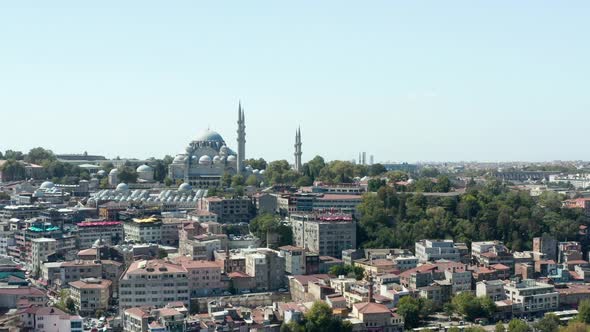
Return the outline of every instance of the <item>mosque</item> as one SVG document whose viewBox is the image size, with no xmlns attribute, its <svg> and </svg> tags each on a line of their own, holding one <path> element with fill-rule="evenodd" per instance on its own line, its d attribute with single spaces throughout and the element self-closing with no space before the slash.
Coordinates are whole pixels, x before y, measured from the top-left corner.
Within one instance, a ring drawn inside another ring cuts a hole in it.
<svg viewBox="0 0 590 332">
<path fill-rule="evenodd" d="M 208 129 L 195 140 L 189 143 L 185 150 L 174 158 L 173 162 L 169 167 L 169 177 L 174 180 L 181 180 L 185 183 L 199 188 L 216 187 L 220 186 L 221 179 L 224 173 L 229 173 L 230 175 L 241 174 L 247 175 L 255 171 L 250 168 L 244 167 L 245 155 L 245 117 L 244 112 L 240 104 L 238 108 L 238 137 L 237 141 L 238 145 L 238 151 L 236 152 L 229 148 L 220 134 L 214 131 Z"/>
</svg>

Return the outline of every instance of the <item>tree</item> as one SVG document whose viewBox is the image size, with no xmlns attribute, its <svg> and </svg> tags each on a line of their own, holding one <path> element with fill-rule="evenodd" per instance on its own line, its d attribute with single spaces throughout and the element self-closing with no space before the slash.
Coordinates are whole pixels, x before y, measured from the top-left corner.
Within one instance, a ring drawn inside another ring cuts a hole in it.
<svg viewBox="0 0 590 332">
<path fill-rule="evenodd" d="M 244 185 L 245 182 L 244 177 L 244 176 L 240 174 L 238 174 L 233 176 L 231 182 L 231 186 L 235 188 L 236 187 Z"/>
<path fill-rule="evenodd" d="M 284 224 L 280 221 L 279 217 L 271 214 L 266 213 L 258 216 L 251 221 L 249 225 L 250 232 L 261 240 L 262 244 L 266 244 L 266 238 L 268 233 L 275 233 L 279 235 L 279 246 L 288 245 L 292 244 L 292 231 L 290 226 Z"/>
<path fill-rule="evenodd" d="M 556 315 L 551 314 L 547 315 L 546 315 L 534 325 L 534 326 L 537 331 L 544 332 L 558 332 L 559 330 L 560 321 L 558 317 Z"/>
<path fill-rule="evenodd" d="M 506 332 L 506 329 L 503 323 L 504 322 L 499 321 L 496 325 L 495 328 L 495 332 Z"/>
<path fill-rule="evenodd" d="M 0 171 L 2 175 L 6 181 L 12 181 L 23 180 L 25 177 L 25 168 L 21 162 L 13 159 L 9 159 L 0 166 Z"/>
<path fill-rule="evenodd" d="M 386 186 L 386 182 L 385 180 L 377 179 L 370 179 L 368 182 L 368 191 L 372 192 L 376 192 L 378 190 L 382 187 Z"/>
<path fill-rule="evenodd" d="M 171 186 L 173 182 L 171 178 L 167 177 L 164 179 L 164 183 L 166 187 L 170 187 Z"/>
<path fill-rule="evenodd" d="M 371 176 L 377 176 L 387 172 L 386 168 L 381 164 L 377 163 L 376 164 L 370 165 L 368 168 L 368 175 Z"/>
<path fill-rule="evenodd" d="M 231 174 L 226 172 L 222 175 L 221 182 L 223 188 L 227 188 L 231 187 L 232 179 L 232 178 Z"/>
<path fill-rule="evenodd" d="M 258 186 L 258 182 L 259 182 L 257 177 L 255 176 L 257 175 L 250 175 L 246 180 L 245 184 L 249 186 Z"/>
<path fill-rule="evenodd" d="M 353 327 L 349 324 L 344 322 L 338 317 L 333 315 L 332 309 L 324 302 L 320 301 L 316 301 L 305 315 L 305 331 L 312 332 L 351 332 Z"/>
<path fill-rule="evenodd" d="M 44 161 L 52 161 L 56 159 L 56 157 L 55 156 L 51 150 L 47 150 L 41 147 L 37 147 L 30 150 L 28 154 L 25 157 L 25 161 L 31 163 L 36 164 L 40 164 Z"/>
<path fill-rule="evenodd" d="M 575 321 L 586 324 L 590 324 L 590 300 L 585 300 L 581 301 L 578 307 L 578 314 Z"/>
<path fill-rule="evenodd" d="M 508 331 L 509 332 L 531 332 L 532 328 L 525 322 L 519 319 L 513 319 L 509 322 Z"/>
<path fill-rule="evenodd" d="M 75 304 L 72 298 L 70 297 L 68 297 L 65 302 L 66 309 L 71 313 L 75 313 L 76 309 Z"/>
<path fill-rule="evenodd" d="M 6 150 L 4 154 L 4 158 L 7 160 L 23 160 L 24 158 L 24 154 L 20 151 Z"/>
<path fill-rule="evenodd" d="M 5 192 L 0 192 L 0 201 L 5 200 L 10 200 L 11 196 Z"/>
<path fill-rule="evenodd" d="M 560 329 L 560 332 L 588 332 L 589 328 L 589 326 L 583 323 L 577 322 L 570 322 L 567 327 L 563 328 Z"/>
<path fill-rule="evenodd" d="M 159 259 L 163 259 L 168 257 L 168 253 L 164 249 L 160 248 L 158 250 L 158 257 Z"/>
<path fill-rule="evenodd" d="M 407 329 L 412 329 L 418 326 L 420 321 L 420 308 L 418 300 L 417 300 L 410 296 L 403 296 L 399 301 L 397 307 L 397 313 L 401 315 L 404 319 L 405 327 Z"/>
<path fill-rule="evenodd" d="M 489 297 L 485 297 L 477 298 L 473 293 L 469 292 L 463 292 L 458 294 L 452 299 L 452 303 L 457 312 L 465 317 L 465 319 L 469 321 L 473 321 L 478 318 L 490 318 L 493 314 L 495 310 L 495 304 Z"/>
<path fill-rule="evenodd" d="M 125 183 L 136 183 L 137 181 L 138 175 L 134 168 L 127 166 L 123 166 L 125 167 L 120 168 L 118 174 L 118 178 L 120 182 Z"/>
<path fill-rule="evenodd" d="M 250 166 L 254 169 L 263 170 L 267 168 L 267 163 L 263 158 L 255 159 L 252 158 L 250 159 L 245 160 L 245 164 Z"/>
</svg>

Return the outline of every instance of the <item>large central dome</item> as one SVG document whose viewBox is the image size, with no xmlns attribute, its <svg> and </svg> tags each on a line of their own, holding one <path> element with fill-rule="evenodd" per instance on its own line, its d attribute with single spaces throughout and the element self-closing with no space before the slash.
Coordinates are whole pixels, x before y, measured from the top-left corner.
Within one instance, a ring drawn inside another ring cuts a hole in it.
<svg viewBox="0 0 590 332">
<path fill-rule="evenodd" d="M 215 131 L 214 131 L 207 129 L 207 130 L 202 133 L 202 134 L 198 136 L 197 141 L 210 142 L 218 142 L 225 143 L 221 135 Z"/>
</svg>

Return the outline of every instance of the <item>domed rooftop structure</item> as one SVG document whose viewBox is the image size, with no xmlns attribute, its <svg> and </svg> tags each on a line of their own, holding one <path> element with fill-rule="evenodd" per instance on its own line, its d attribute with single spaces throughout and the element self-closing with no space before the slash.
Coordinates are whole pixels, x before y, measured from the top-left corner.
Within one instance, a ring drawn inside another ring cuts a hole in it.
<svg viewBox="0 0 590 332">
<path fill-rule="evenodd" d="M 192 189 L 192 187 L 187 183 L 183 183 L 178 187 L 178 191 L 191 191 Z"/>
<path fill-rule="evenodd" d="M 99 170 L 97 173 L 98 176 L 104 176 L 106 175 L 106 171 L 104 170 Z"/>
<path fill-rule="evenodd" d="M 204 155 L 199 158 L 199 164 L 204 165 L 210 165 L 212 160 L 210 159 L 212 158 L 207 155 Z"/>
<path fill-rule="evenodd" d="M 109 173 L 111 175 L 117 174 L 118 173 L 118 169 L 117 168 L 113 168 Z"/>
<path fill-rule="evenodd" d="M 224 143 L 224 141 L 221 135 L 215 131 L 213 131 L 208 129 L 202 133 L 197 139 L 197 141 L 212 142 L 219 142 Z"/>
<path fill-rule="evenodd" d="M 50 189 L 54 187 L 54 183 L 49 181 L 46 181 L 41 184 L 40 189 Z"/>
<path fill-rule="evenodd" d="M 227 157 L 227 161 L 230 162 L 236 162 L 236 157 L 233 155 L 229 155 L 231 156 Z"/>
<path fill-rule="evenodd" d="M 101 237 L 95 241 L 93 245 L 93 248 L 98 248 L 104 246 L 105 246 L 105 242 L 101 239 L 103 238 Z"/>
<path fill-rule="evenodd" d="M 178 155 L 174 158 L 173 163 L 183 163 L 186 159 L 186 157 L 184 155 L 180 154 Z"/>
<path fill-rule="evenodd" d="M 117 185 L 116 190 L 117 191 L 127 191 L 129 190 L 129 186 L 125 183 L 121 183 Z"/>
<path fill-rule="evenodd" d="M 221 160 L 220 156 L 217 155 L 213 157 L 213 162 L 215 163 L 219 163 Z"/>
<path fill-rule="evenodd" d="M 144 164 L 145 165 L 140 165 L 136 170 L 136 172 L 148 172 L 153 171 L 152 167 L 149 166 Z"/>
</svg>

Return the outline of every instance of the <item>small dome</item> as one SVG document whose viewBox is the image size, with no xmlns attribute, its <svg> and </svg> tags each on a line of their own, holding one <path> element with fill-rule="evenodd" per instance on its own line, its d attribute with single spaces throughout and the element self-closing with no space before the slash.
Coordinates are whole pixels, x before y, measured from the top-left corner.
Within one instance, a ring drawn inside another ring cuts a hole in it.
<svg viewBox="0 0 590 332">
<path fill-rule="evenodd" d="M 254 172 L 252 173 L 256 175 L 261 173 L 260 172 L 258 169 L 257 169 L 255 169 L 251 172 Z"/>
<path fill-rule="evenodd" d="M 129 186 L 125 183 L 121 183 L 117 185 L 116 190 L 117 191 L 127 191 L 129 190 Z"/>
<path fill-rule="evenodd" d="M 185 160 L 185 156 L 183 155 L 178 155 L 174 158 L 173 163 L 183 163 Z"/>
<path fill-rule="evenodd" d="M 54 187 L 54 183 L 49 181 L 46 181 L 42 183 L 40 187 L 42 189 L 50 189 Z"/>
<path fill-rule="evenodd" d="M 220 153 L 221 155 L 225 155 L 225 156 L 229 154 L 229 148 L 225 145 L 223 145 L 220 149 Z"/>
<path fill-rule="evenodd" d="M 236 156 L 232 155 L 231 155 L 227 157 L 227 161 L 230 162 L 236 162 Z"/>
<path fill-rule="evenodd" d="M 113 175 L 118 174 L 118 170 L 117 168 L 113 168 L 109 173 L 111 175 Z"/>
<path fill-rule="evenodd" d="M 245 167 L 246 171 L 250 172 L 254 169 L 249 165 Z"/>
<path fill-rule="evenodd" d="M 101 239 L 103 238 L 100 238 L 96 240 L 93 245 L 93 248 L 97 248 L 105 245 L 105 242 Z"/>
<path fill-rule="evenodd" d="M 213 162 L 215 163 L 219 163 L 221 161 L 221 157 L 217 155 L 213 157 Z"/>
<path fill-rule="evenodd" d="M 408 182 L 406 183 L 411 184 L 415 182 L 415 180 L 411 178 L 406 181 Z"/>
<path fill-rule="evenodd" d="M 99 170 L 97 173 L 98 176 L 104 176 L 106 175 L 106 171 L 104 170 Z"/>
<path fill-rule="evenodd" d="M 148 172 L 153 171 L 152 167 L 149 166 L 144 164 L 145 165 L 140 165 L 136 170 L 136 172 Z"/>
<path fill-rule="evenodd" d="M 208 156 L 208 155 L 204 155 L 199 158 L 199 164 L 204 165 L 210 165 L 211 163 L 211 157 Z"/>
<path fill-rule="evenodd" d="M 178 191 L 191 191 L 192 189 L 192 187 L 187 183 L 183 183 L 178 187 Z"/>
</svg>

